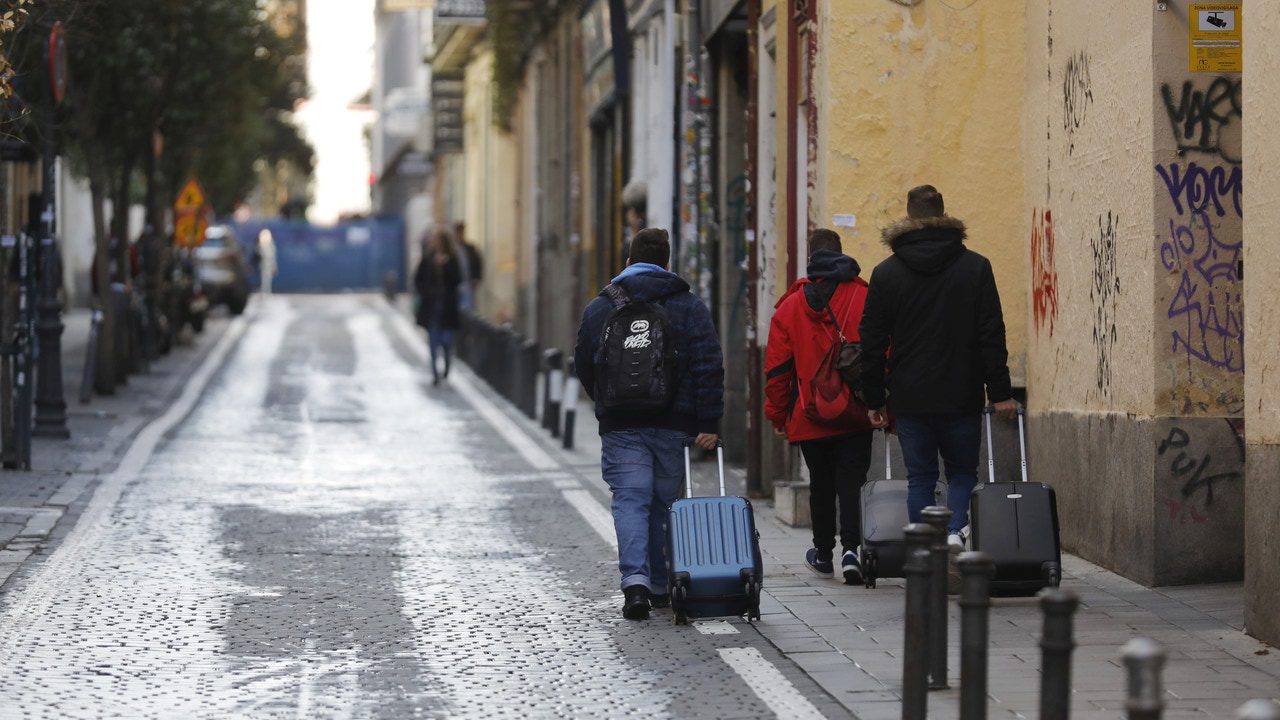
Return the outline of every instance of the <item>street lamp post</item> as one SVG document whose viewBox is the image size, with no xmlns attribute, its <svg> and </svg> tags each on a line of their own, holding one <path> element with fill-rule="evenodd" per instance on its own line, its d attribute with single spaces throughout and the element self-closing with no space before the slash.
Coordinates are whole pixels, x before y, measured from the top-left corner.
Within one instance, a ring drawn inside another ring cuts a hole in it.
<svg viewBox="0 0 1280 720">
<path fill-rule="evenodd" d="M 45 127 L 43 143 L 42 191 L 44 200 L 42 214 L 42 235 L 39 246 L 38 264 L 40 276 L 36 324 L 38 356 L 34 435 L 41 437 L 69 438 L 62 370 L 61 337 L 64 328 L 58 295 L 62 274 L 62 263 L 56 239 L 55 176 L 56 171 L 55 108 L 63 100 L 66 77 L 66 44 L 61 22 L 55 22 L 48 43 L 48 62 L 51 102 L 45 112 Z"/>
</svg>

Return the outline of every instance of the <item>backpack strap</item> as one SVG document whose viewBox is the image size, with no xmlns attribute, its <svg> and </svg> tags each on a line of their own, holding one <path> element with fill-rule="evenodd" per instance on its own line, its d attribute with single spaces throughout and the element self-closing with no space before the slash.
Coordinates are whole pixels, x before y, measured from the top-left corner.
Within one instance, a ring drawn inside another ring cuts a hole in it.
<svg viewBox="0 0 1280 720">
<path fill-rule="evenodd" d="M 630 298 L 626 292 L 619 286 L 615 284 L 609 284 L 604 287 L 603 292 L 610 301 L 615 309 L 620 309 L 631 302 Z"/>
</svg>

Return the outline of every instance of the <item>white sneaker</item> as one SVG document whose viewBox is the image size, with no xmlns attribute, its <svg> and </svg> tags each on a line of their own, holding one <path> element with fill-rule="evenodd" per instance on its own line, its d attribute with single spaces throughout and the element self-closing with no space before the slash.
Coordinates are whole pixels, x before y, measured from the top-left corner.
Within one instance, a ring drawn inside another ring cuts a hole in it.
<svg viewBox="0 0 1280 720">
<path fill-rule="evenodd" d="M 953 532 L 948 535 L 948 544 L 950 553 L 955 554 L 962 553 L 965 549 L 965 542 L 962 536 L 959 533 Z"/>
</svg>

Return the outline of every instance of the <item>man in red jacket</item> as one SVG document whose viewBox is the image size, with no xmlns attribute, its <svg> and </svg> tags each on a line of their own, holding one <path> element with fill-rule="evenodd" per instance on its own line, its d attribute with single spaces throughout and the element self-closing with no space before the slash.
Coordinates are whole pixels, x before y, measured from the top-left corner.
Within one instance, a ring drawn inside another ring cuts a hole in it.
<svg viewBox="0 0 1280 720">
<path fill-rule="evenodd" d="M 766 350 L 766 414 L 778 435 L 799 446 L 810 473 L 810 500 L 814 547 L 806 552 L 806 565 L 819 576 L 834 577 L 833 554 L 836 533 L 835 502 L 839 498 L 842 553 L 841 566 L 846 583 L 857 584 L 863 582 L 856 549 L 861 541 L 860 514 L 860 490 L 869 470 L 873 430 L 866 417 L 841 422 L 819 421 L 804 407 L 813 403 L 812 381 L 820 365 L 842 334 L 850 342 L 858 341 L 858 329 L 868 288 L 854 259 L 843 254 L 839 236 L 831 230 L 817 229 L 810 235 L 807 277 L 796 282 L 776 304 Z"/>
</svg>

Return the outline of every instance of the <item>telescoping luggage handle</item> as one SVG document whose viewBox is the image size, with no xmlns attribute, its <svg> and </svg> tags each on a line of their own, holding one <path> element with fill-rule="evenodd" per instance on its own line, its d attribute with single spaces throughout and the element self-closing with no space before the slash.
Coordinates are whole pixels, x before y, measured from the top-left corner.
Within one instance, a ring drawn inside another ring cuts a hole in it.
<svg viewBox="0 0 1280 720">
<path fill-rule="evenodd" d="M 1016 411 L 1019 435 L 1021 474 L 1022 482 L 1028 482 L 1026 452 L 1025 430 L 1024 423 L 1025 409 L 1019 404 Z M 991 417 L 994 413 L 994 407 L 989 405 L 983 411 L 986 428 L 986 438 L 988 454 L 989 483 L 995 483 L 994 460 Z"/>
<path fill-rule="evenodd" d="M 686 497 L 694 498 L 692 482 L 690 451 L 690 447 L 694 444 L 692 440 L 687 440 L 684 444 L 684 456 L 686 484 Z M 716 448 L 717 452 L 717 460 L 719 479 L 719 493 L 722 498 L 726 493 L 725 486 L 725 476 L 724 467 L 723 444 L 721 441 L 717 440 Z"/>
<path fill-rule="evenodd" d="M 888 429 L 883 429 L 882 434 L 884 439 L 885 457 L 885 480 L 892 480 L 891 471 L 891 461 L 890 434 Z"/>
</svg>

